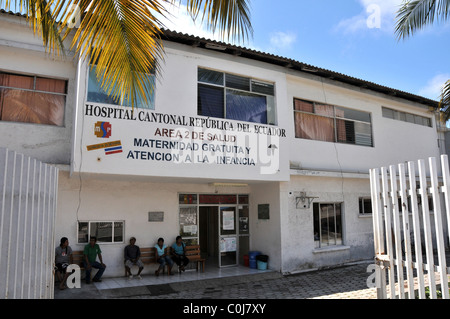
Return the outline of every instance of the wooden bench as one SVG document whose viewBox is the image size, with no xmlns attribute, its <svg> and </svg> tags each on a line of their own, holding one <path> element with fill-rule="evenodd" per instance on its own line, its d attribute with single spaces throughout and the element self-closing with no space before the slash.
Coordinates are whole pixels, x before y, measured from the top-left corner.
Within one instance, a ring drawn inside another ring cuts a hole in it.
<svg viewBox="0 0 450 319">
<path fill-rule="evenodd" d="M 203 273 L 205 269 L 205 259 L 201 257 L 200 246 L 201 245 L 190 245 L 185 247 L 186 252 L 186 256 L 189 260 L 191 262 L 196 262 L 196 268 L 198 272 L 199 266 L 199 264 L 201 264 L 201 268 Z"/>
<path fill-rule="evenodd" d="M 79 266 L 81 270 L 84 270 L 84 252 L 82 251 L 73 251 L 72 253 L 73 263 Z"/>
<path fill-rule="evenodd" d="M 82 276 L 83 274 L 83 270 L 85 270 L 84 263 L 84 254 L 82 250 L 80 251 L 72 251 L 72 264 L 75 264 L 79 266 L 80 268 L 81 274 L 80 273 L 81 278 L 85 278 Z"/>
<path fill-rule="evenodd" d="M 196 268 L 198 272 L 200 263 L 202 272 L 204 272 L 205 268 L 205 259 L 201 257 L 199 245 L 191 245 L 186 247 L 186 255 L 190 262 L 196 263 Z M 156 247 L 140 247 L 141 255 L 140 260 L 145 264 L 159 264 L 156 259 Z M 81 270 L 84 270 L 84 254 L 82 250 L 80 251 L 73 251 L 72 253 L 73 263 L 79 266 Z M 171 247 L 166 247 L 166 253 L 171 254 Z M 125 276 L 127 276 L 126 269 L 125 271 Z M 164 275 L 164 268 L 163 273 Z"/>
<path fill-rule="evenodd" d="M 140 260 L 145 264 L 159 264 L 157 261 L 157 255 L 156 248 L 154 247 L 140 247 L 141 257 L 140 255 Z M 167 253 L 171 253 L 170 247 L 167 247 L 165 251 L 166 255 Z M 127 276 L 127 272 L 125 268 L 125 276 Z M 165 267 L 163 270 L 163 275 L 165 271 Z M 168 266 L 167 263 L 166 266 Z"/>
<path fill-rule="evenodd" d="M 190 262 L 196 263 L 197 272 L 199 268 L 199 264 L 201 264 L 201 269 L 203 273 L 205 269 L 205 259 L 201 257 L 200 250 L 200 245 L 191 245 L 186 247 L 186 255 Z M 141 254 L 141 261 L 145 264 L 158 264 L 156 257 L 156 247 L 144 247 L 140 248 Z M 171 247 L 167 247 L 165 253 L 171 255 Z M 127 274 L 125 269 L 125 271 L 125 277 Z M 164 268 L 163 271 L 164 274 Z"/>
</svg>

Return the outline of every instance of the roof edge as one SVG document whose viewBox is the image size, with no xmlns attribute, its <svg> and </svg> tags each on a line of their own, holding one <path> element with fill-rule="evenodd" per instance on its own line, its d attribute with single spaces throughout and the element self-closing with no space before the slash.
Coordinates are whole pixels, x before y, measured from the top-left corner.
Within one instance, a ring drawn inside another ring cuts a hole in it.
<svg viewBox="0 0 450 319">
<path fill-rule="evenodd" d="M 162 34 L 161 39 L 174 42 L 232 55 L 239 56 L 287 68 L 293 70 L 314 75 L 365 89 L 384 94 L 390 96 L 404 99 L 431 107 L 435 109 L 439 109 L 439 101 L 434 100 L 421 96 L 357 78 L 333 71 L 311 65 L 292 59 L 235 45 L 214 40 L 204 38 L 166 29 L 162 29 Z"/>
</svg>

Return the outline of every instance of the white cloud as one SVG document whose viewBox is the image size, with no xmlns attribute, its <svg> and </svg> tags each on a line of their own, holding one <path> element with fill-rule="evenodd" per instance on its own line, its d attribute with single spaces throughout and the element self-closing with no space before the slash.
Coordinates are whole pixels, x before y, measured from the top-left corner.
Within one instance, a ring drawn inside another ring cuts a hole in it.
<svg viewBox="0 0 450 319">
<path fill-rule="evenodd" d="M 418 92 L 419 95 L 432 99 L 440 99 L 441 91 L 446 82 L 450 79 L 450 74 L 438 74 L 428 81 L 428 83 L 421 89 Z"/>
<path fill-rule="evenodd" d="M 291 48 L 293 44 L 296 40 L 296 36 L 294 33 L 290 32 L 274 32 L 270 34 L 270 43 L 277 51 L 279 50 L 283 50 Z"/>
<path fill-rule="evenodd" d="M 164 28 L 169 30 L 174 31 L 205 38 L 219 41 L 220 37 L 216 34 L 213 34 L 211 31 L 207 30 L 206 26 L 201 23 L 201 16 L 195 22 L 192 18 L 188 13 L 187 9 L 185 5 L 176 6 L 165 3 L 165 8 L 171 14 L 167 17 L 157 16 L 162 23 Z"/>
<path fill-rule="evenodd" d="M 360 14 L 340 21 L 334 30 L 347 34 L 349 33 L 364 32 L 372 30 L 377 30 L 389 33 L 394 34 L 395 21 L 397 13 L 403 1 L 401 0 L 359 0 L 359 1 L 364 10 Z"/>
</svg>

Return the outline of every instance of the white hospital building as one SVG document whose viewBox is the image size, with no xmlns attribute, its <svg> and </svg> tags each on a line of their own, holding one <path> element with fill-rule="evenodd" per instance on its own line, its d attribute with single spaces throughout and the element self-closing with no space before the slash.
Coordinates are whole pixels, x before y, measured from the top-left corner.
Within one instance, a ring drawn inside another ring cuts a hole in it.
<svg viewBox="0 0 450 319">
<path fill-rule="evenodd" d="M 244 256 L 253 250 L 269 256 L 268 267 L 284 274 L 372 259 L 374 255 L 369 176 L 369 169 L 414 160 L 436 157 L 445 152 L 445 143 L 438 119 L 438 102 L 426 98 L 271 54 L 166 30 L 162 39 L 166 53 L 161 65 L 161 76 L 155 79 L 153 102 L 145 108 L 117 105 L 102 92 L 89 66 L 69 52 L 63 57 L 53 57 L 44 51 L 41 39 L 33 34 L 24 17 L 1 11 L 0 17 L 0 147 L 38 160 L 58 168 L 54 220 L 52 250 L 65 235 L 74 250 L 82 250 L 91 235 L 97 236 L 107 267 L 104 277 L 124 276 L 123 249 L 132 235 L 141 247 L 154 246 L 160 236 L 170 245 L 178 234 L 187 242 L 199 244 L 209 267 L 228 267 L 244 263 Z M 5 230 L 2 243 L 7 243 Z"/>
</svg>

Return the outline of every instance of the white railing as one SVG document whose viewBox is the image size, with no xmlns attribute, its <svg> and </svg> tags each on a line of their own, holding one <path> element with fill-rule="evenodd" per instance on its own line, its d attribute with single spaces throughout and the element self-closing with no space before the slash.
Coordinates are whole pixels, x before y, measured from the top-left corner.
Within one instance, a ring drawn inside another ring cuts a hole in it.
<svg viewBox="0 0 450 319">
<path fill-rule="evenodd" d="M 4 148 L 0 148 L 0 299 L 52 299 L 54 295 L 54 279 L 53 270 L 55 242 L 54 237 L 54 230 L 57 195 L 58 171 L 56 167 L 42 163 L 34 159 L 14 152 Z"/>
<path fill-rule="evenodd" d="M 439 297 L 449 300 L 448 275 L 450 270 L 447 266 L 448 248 L 449 239 L 448 235 L 450 216 L 450 175 L 447 155 L 442 155 L 441 160 L 442 177 L 438 178 L 438 168 L 435 158 L 429 158 L 428 164 L 423 160 L 417 161 L 417 169 L 414 162 L 370 170 L 373 217 L 375 256 L 377 266 L 376 271 L 377 293 L 379 299 L 388 298 L 418 298 L 422 299 L 429 298 L 435 299 Z M 386 270 L 388 275 L 386 279 Z"/>
</svg>

